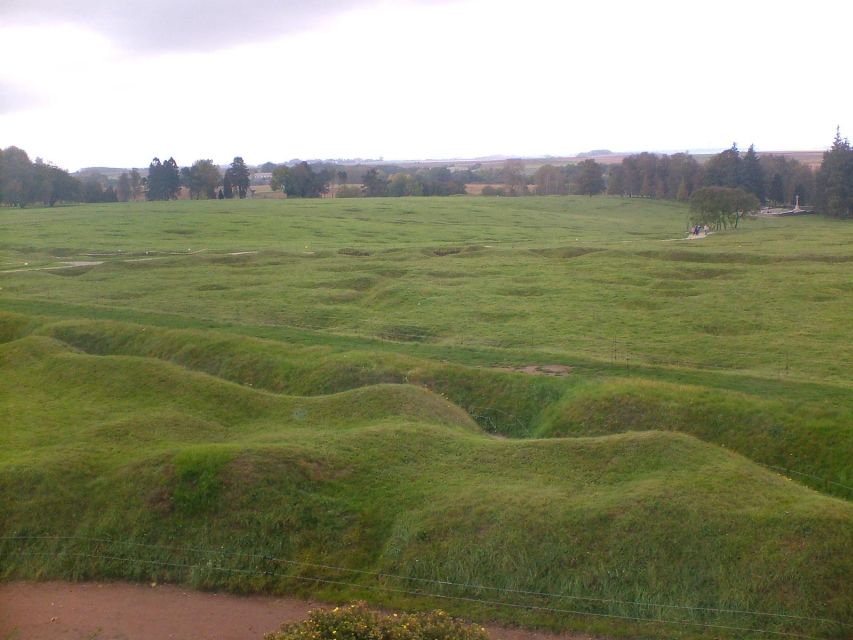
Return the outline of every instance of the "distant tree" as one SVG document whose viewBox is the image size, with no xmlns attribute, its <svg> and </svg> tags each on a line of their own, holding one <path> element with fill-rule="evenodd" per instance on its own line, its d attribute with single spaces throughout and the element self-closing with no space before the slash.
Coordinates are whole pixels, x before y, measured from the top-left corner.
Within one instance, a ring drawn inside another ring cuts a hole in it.
<svg viewBox="0 0 853 640">
<path fill-rule="evenodd" d="M 225 171 L 228 181 L 232 186 L 232 188 L 236 188 L 239 198 L 245 198 L 248 192 L 250 181 L 250 176 L 249 171 L 242 157 L 235 157 L 229 168 Z"/>
<path fill-rule="evenodd" d="M 690 208 L 695 223 L 706 224 L 717 229 L 726 228 L 730 226 L 737 228 L 739 222 L 746 213 L 756 210 L 760 207 L 760 203 L 755 195 L 739 188 L 717 187 L 703 187 L 694 192 L 690 199 Z"/>
<path fill-rule="evenodd" d="M 742 162 L 736 143 L 733 143 L 732 147 L 710 158 L 706 163 L 704 169 L 704 186 L 715 186 L 732 188 L 736 188 L 742 186 L 742 170 L 741 166 Z"/>
<path fill-rule="evenodd" d="M 759 159 L 765 179 L 765 190 L 766 198 L 777 204 L 793 204 L 799 195 L 801 205 L 813 202 L 815 191 L 815 175 L 811 168 L 795 159 L 777 155 L 762 155 Z"/>
<path fill-rule="evenodd" d="M 535 186 L 535 191 L 537 195 L 562 195 L 568 193 L 568 186 L 565 173 L 559 168 L 549 163 L 538 168 L 533 176 L 533 182 Z"/>
<path fill-rule="evenodd" d="M 423 195 L 423 186 L 422 182 L 412 175 L 407 173 L 398 173 L 391 176 L 388 186 L 388 195 L 393 197 L 412 196 L 419 196 Z"/>
<path fill-rule="evenodd" d="M 270 173 L 276 169 L 277 164 L 269 161 L 262 164 L 258 169 L 261 172 Z"/>
<path fill-rule="evenodd" d="M 740 187 L 756 196 L 762 204 L 766 199 L 766 195 L 765 178 L 762 166 L 752 144 L 749 149 L 743 156 L 741 160 L 740 174 Z"/>
<path fill-rule="evenodd" d="M 139 198 L 143 191 L 142 177 L 138 169 L 133 168 L 129 174 L 132 198 L 135 200 Z"/>
<path fill-rule="evenodd" d="M 624 167 L 620 164 L 618 165 L 610 165 L 607 174 L 607 189 L 606 191 L 608 195 L 624 195 L 626 192 L 624 178 L 625 174 Z"/>
<path fill-rule="evenodd" d="M 693 156 L 687 153 L 676 153 L 668 157 L 667 184 L 667 197 L 686 202 L 694 190 L 701 186 L 702 174 L 702 168 Z"/>
<path fill-rule="evenodd" d="M 208 199 L 212 199 L 216 198 L 216 189 L 222 181 L 222 175 L 218 167 L 209 159 L 195 161 L 192 166 L 181 170 L 185 185 L 189 189 L 191 198 L 198 199 L 203 196 Z"/>
<path fill-rule="evenodd" d="M 842 138 L 838 127 L 831 149 L 824 153 L 822 163 L 815 177 L 816 184 L 817 206 L 820 212 L 832 217 L 841 218 L 853 218 L 853 150 L 848 139 Z"/>
<path fill-rule="evenodd" d="M 176 198 L 180 189 L 181 181 L 180 172 L 175 159 L 171 157 L 163 164 L 156 156 L 150 164 L 149 167 L 146 196 L 148 200 L 168 200 Z"/>
<path fill-rule="evenodd" d="M 785 202 L 785 196 L 784 181 L 780 173 L 774 173 L 769 185 L 768 196 L 771 201 L 777 203 Z"/>
<path fill-rule="evenodd" d="M 0 165 L 0 190 L 3 194 L 4 201 L 13 206 L 25 207 L 32 202 L 34 173 L 32 168 L 32 164 L 26 152 L 22 149 L 12 146 L 5 149 L 2 156 L 2 165 Z"/>
<path fill-rule="evenodd" d="M 55 202 L 77 202 L 80 198 L 80 182 L 65 170 L 50 166 L 50 170 L 52 178 L 52 188 L 49 201 L 46 203 L 50 206 L 54 206 Z"/>
<path fill-rule="evenodd" d="M 505 186 L 505 191 L 506 195 L 515 196 L 527 195 L 528 191 L 524 163 L 521 159 L 509 159 L 505 161 L 502 172 L 502 180 Z"/>
<path fill-rule="evenodd" d="M 578 172 L 574 184 L 573 193 L 580 195 L 586 195 L 590 196 L 602 193 L 605 187 L 604 180 L 604 169 L 602 165 L 591 159 L 588 159 L 578 164 Z"/>
<path fill-rule="evenodd" d="M 370 197 L 382 197 L 387 195 L 388 185 L 388 178 L 376 168 L 372 167 L 366 171 L 362 179 L 365 196 Z"/>
<path fill-rule="evenodd" d="M 623 193 L 629 197 L 641 196 L 653 198 L 658 180 L 658 157 L 654 154 L 644 152 L 622 158 L 622 181 Z"/>
<path fill-rule="evenodd" d="M 322 169 L 318 172 L 313 171 L 310 165 L 303 161 L 292 167 L 279 167 L 273 171 L 271 186 L 274 190 L 282 189 L 289 198 L 318 198 L 328 191 L 331 174 L 328 170 Z"/>
<path fill-rule="evenodd" d="M 166 190 L 166 199 L 173 199 L 177 198 L 180 188 L 180 172 L 177 164 L 173 157 L 170 157 L 163 165 L 163 173 Z"/>
<path fill-rule="evenodd" d="M 117 200 L 121 202 L 126 202 L 130 199 L 131 193 L 131 183 L 130 178 L 127 172 L 123 172 L 119 177 L 116 189 Z"/>
<path fill-rule="evenodd" d="M 683 178 L 679 184 L 678 189 L 676 195 L 676 199 L 681 202 L 686 202 L 689 198 L 689 192 L 686 180 L 687 179 Z"/>
<path fill-rule="evenodd" d="M 108 202 L 113 199 L 115 194 L 107 191 L 105 187 L 105 177 L 98 175 L 90 175 L 84 179 L 82 186 L 82 201 L 89 203 L 97 203 Z"/>
<path fill-rule="evenodd" d="M 411 195 L 440 196 L 456 195 L 465 193 L 465 183 L 453 172 L 445 166 L 417 170 L 416 174 L 410 174 L 413 179 L 409 181 Z M 397 175 L 404 174 L 408 172 L 399 171 Z"/>
</svg>

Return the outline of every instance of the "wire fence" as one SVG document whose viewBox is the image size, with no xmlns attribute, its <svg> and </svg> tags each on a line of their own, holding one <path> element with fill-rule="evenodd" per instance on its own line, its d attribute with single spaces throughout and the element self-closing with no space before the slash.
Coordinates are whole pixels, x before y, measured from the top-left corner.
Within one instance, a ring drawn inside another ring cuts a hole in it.
<svg viewBox="0 0 853 640">
<path fill-rule="evenodd" d="M 721 607 L 695 606 L 614 599 L 582 594 L 569 594 L 519 589 L 403 575 L 229 550 L 159 544 L 82 536 L 30 535 L 7 535 L 0 538 L 9 548 L 4 555 L 8 557 L 127 563 L 153 568 L 181 570 L 185 577 L 191 572 L 252 576 L 311 584 L 353 589 L 357 594 L 366 591 L 376 594 L 376 604 L 383 604 L 381 594 L 395 594 L 423 600 L 422 605 L 431 606 L 430 601 L 451 601 L 484 606 L 495 609 L 510 608 L 557 615 L 563 617 L 586 617 L 639 623 L 683 626 L 712 630 L 818 640 L 845 629 L 853 629 L 853 623 L 824 617 Z M 96 548 L 80 552 L 72 548 L 36 550 L 25 548 L 31 543 L 82 543 Z M 149 550 L 155 557 L 144 557 L 140 554 L 120 551 L 122 547 Z M 599 610 L 554 604 L 566 601 L 598 606 Z M 754 625 L 761 619 L 778 626 L 788 625 L 792 628 L 769 628 Z M 634 608 L 638 613 L 615 612 L 613 607 Z M 177 554 L 183 557 L 201 556 L 195 562 L 173 558 Z M 693 615 L 694 619 L 672 617 L 678 613 Z M 743 620 L 748 620 L 752 626 L 745 626 Z M 812 635 L 818 628 L 822 635 Z M 101 550 L 108 545 L 112 551 Z M 484 593 L 496 594 L 483 598 Z M 281 571 L 286 566 L 292 571 Z"/>
</svg>

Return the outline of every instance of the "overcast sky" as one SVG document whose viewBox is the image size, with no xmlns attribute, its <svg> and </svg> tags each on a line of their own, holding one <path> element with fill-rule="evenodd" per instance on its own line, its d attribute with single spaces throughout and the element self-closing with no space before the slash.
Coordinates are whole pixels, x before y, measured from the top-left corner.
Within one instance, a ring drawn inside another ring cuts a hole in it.
<svg viewBox="0 0 853 640">
<path fill-rule="evenodd" d="M 496 154 L 526 156 L 567 155 L 588 150 L 696 150 L 754 143 L 759 150 L 820 149 L 830 145 L 837 125 L 853 138 L 853 87 L 849 75 L 852 4 L 825 0 L 796 1 L 720 0 L 713 2 L 609 0 L 574 2 L 567 0 L 253 0 L 146 0 L 142 2 L 93 0 L 0 0 L 0 147 L 14 145 L 72 171 L 85 166 L 147 166 L 153 156 L 174 157 L 181 166 L 206 157 L 223 164 L 240 154 L 250 164 L 299 158 L 365 158 L 406 159 L 472 157 Z"/>
</svg>

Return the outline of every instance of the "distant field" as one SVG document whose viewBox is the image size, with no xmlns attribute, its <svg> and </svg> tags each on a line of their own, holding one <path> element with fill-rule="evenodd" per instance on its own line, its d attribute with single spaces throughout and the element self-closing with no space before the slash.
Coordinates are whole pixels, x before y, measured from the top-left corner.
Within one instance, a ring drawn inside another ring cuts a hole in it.
<svg viewBox="0 0 853 640">
<path fill-rule="evenodd" d="M 0 402 L 10 417 L 0 428 L 0 576 L 157 579 L 242 591 L 307 593 L 333 599 L 360 597 L 392 606 L 441 606 L 469 616 L 626 637 L 765 637 L 768 632 L 844 639 L 853 627 L 853 432 L 853 226 L 814 217 L 746 220 L 739 230 L 686 241 L 687 209 L 677 204 L 605 197 L 461 198 L 172 202 L 0 211 Z M 548 364 L 560 375 L 529 375 Z"/>
</svg>

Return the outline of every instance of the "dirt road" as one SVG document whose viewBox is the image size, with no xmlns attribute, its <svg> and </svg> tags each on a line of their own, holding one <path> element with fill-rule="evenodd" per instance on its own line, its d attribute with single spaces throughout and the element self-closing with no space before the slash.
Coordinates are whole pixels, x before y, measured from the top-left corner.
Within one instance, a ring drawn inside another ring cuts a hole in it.
<svg viewBox="0 0 853 640">
<path fill-rule="evenodd" d="M 264 634 L 277 629 L 284 622 L 293 622 L 304 618 L 309 610 L 323 605 L 311 601 L 261 596 L 246 597 L 223 594 L 197 592 L 170 585 L 155 586 L 119 583 L 15 582 L 0 585 L 0 640 L 189 640 L 262 640 Z M 555 635 L 527 631 L 488 627 L 492 640 L 581 640 L 581 636 Z"/>
</svg>

